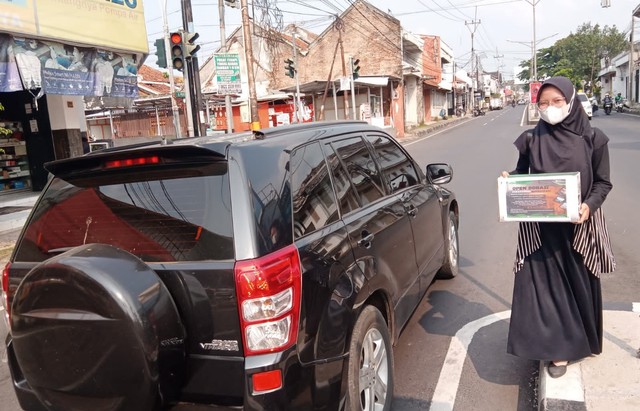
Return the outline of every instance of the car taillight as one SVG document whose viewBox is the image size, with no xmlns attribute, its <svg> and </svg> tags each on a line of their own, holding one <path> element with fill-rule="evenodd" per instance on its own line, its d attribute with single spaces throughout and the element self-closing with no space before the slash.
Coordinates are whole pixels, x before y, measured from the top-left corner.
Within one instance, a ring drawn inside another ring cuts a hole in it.
<svg viewBox="0 0 640 411">
<path fill-rule="evenodd" d="M 2 275 L 2 304 L 5 311 L 4 317 L 6 321 L 8 330 L 10 326 L 10 317 L 9 294 L 9 271 L 11 263 L 7 263 L 3 270 Z"/>
<path fill-rule="evenodd" d="M 139 157 L 131 158 L 116 160 L 112 160 L 106 161 L 104 167 L 107 168 L 114 168 L 127 167 L 141 165 L 156 164 L 160 163 L 160 158 L 157 156 L 148 156 L 146 157 Z"/>
<path fill-rule="evenodd" d="M 301 270 L 298 252 L 293 244 L 266 256 L 251 260 L 238 261 L 234 267 L 240 317 L 245 355 L 254 355 L 283 350 L 289 347 L 295 342 L 297 335 L 301 296 Z"/>
</svg>

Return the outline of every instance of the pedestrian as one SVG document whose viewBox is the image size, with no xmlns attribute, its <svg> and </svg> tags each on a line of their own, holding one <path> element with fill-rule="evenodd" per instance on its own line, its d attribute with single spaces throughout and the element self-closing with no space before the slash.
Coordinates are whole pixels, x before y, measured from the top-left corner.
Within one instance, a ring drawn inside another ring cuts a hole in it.
<svg viewBox="0 0 640 411">
<path fill-rule="evenodd" d="M 544 82 L 537 94 L 537 103 L 541 118 L 533 129 L 523 133 L 513 142 L 519 153 L 515 174 L 580 172 L 581 192 L 580 218 L 577 223 L 547 222 L 521 222 L 519 226 L 511 316 L 507 351 L 516 356 L 547 362 L 547 371 L 553 379 L 564 375 L 569 361 L 574 361 L 602 352 L 603 322 L 600 274 L 614 271 L 615 263 L 601 206 L 612 188 L 609 167 L 608 138 L 601 130 L 591 127 L 589 120 L 578 99 L 572 82 L 566 77 L 552 77 Z M 503 170 L 502 177 L 510 174 Z"/>
</svg>

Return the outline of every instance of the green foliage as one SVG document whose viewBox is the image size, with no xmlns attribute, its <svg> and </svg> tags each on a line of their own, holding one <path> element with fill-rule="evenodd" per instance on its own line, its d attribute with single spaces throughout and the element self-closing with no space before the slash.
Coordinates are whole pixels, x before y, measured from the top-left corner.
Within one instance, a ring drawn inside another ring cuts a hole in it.
<svg viewBox="0 0 640 411">
<path fill-rule="evenodd" d="M 537 75 L 539 79 L 562 75 L 571 79 L 574 83 L 579 84 L 583 80 L 593 84 L 600 69 L 600 59 L 607 57 L 612 58 L 627 49 L 628 43 L 624 33 L 620 32 L 615 26 L 611 27 L 607 26 L 601 27 L 597 24 L 593 26 L 589 23 L 584 23 L 577 28 L 576 32 L 556 42 L 553 46 L 536 51 Z M 520 66 L 525 69 L 517 77 L 524 81 L 530 79 L 531 60 L 521 61 Z"/>
</svg>

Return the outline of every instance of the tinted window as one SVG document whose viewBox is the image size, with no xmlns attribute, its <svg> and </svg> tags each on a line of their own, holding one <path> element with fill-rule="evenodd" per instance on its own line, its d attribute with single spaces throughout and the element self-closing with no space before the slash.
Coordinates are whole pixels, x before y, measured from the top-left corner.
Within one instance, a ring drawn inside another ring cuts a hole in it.
<svg viewBox="0 0 640 411">
<path fill-rule="evenodd" d="M 366 138 L 373 145 L 377 158 L 379 164 L 386 181 L 388 192 L 393 193 L 416 184 L 419 180 L 413 163 L 394 141 L 387 137 L 376 135 L 371 135 Z"/>
<path fill-rule="evenodd" d="M 152 178 L 144 173 L 127 173 L 118 183 L 118 176 L 111 177 L 111 182 L 92 186 L 85 178 L 81 187 L 55 178 L 39 203 L 19 248 L 17 255 L 17 261 L 41 261 L 79 245 L 91 243 L 101 243 L 113 245 L 131 253 L 146 261 L 186 261 L 211 259 L 218 260 L 233 258 L 233 248 L 228 176 L 225 168 L 221 171 L 219 164 L 215 170 L 205 166 L 187 170 L 173 169 L 162 174 L 164 179 Z"/>
<path fill-rule="evenodd" d="M 306 234 L 338 220 L 338 210 L 327 167 L 321 147 L 317 142 L 295 150 L 291 155 L 290 166 L 293 196 L 294 230 L 294 237 L 298 238 Z"/>
<path fill-rule="evenodd" d="M 341 160 L 353 185 L 357 191 L 361 204 L 365 205 L 385 196 L 381 178 L 374 160 L 369 149 L 360 136 L 346 139 L 332 142 L 331 144 Z"/>
<path fill-rule="evenodd" d="M 324 146 L 327 163 L 331 172 L 332 180 L 339 206 L 342 213 L 344 214 L 357 209 L 359 205 L 356 193 L 345 170 L 342 166 L 337 155 L 329 143 Z"/>
<path fill-rule="evenodd" d="M 578 99 L 582 102 L 588 102 L 588 97 L 584 94 L 577 94 Z"/>
</svg>

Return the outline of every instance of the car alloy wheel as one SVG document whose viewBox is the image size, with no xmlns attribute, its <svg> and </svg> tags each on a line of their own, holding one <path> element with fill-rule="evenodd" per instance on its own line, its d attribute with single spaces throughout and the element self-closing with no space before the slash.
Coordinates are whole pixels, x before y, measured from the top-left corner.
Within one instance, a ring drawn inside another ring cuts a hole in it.
<svg viewBox="0 0 640 411">
<path fill-rule="evenodd" d="M 390 410 L 393 395 L 393 362 L 388 329 L 380 312 L 374 306 L 366 306 L 356 321 L 350 345 L 349 372 L 349 410 L 374 411 Z"/>
</svg>

